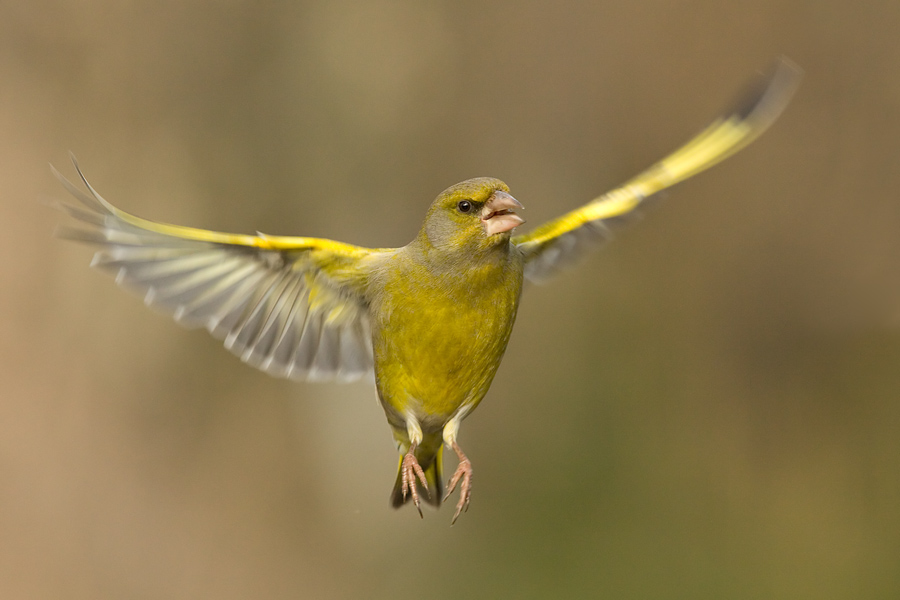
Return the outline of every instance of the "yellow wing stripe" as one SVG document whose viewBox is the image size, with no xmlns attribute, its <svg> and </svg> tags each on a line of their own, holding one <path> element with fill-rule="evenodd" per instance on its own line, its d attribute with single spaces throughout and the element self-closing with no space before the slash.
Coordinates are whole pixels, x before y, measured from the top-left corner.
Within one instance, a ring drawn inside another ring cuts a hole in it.
<svg viewBox="0 0 900 600">
<path fill-rule="evenodd" d="M 530 233 L 514 237 L 512 241 L 526 251 L 535 250 L 558 237 L 576 229 L 588 222 L 612 218 L 623 215 L 631 211 L 645 199 L 711 167 L 738 152 L 759 137 L 783 111 L 799 83 L 800 68 L 781 58 L 762 92 L 754 97 L 749 111 L 738 111 L 726 118 L 720 118 L 673 153 L 621 186 L 597 198 L 586 205 L 545 224 Z"/>
<path fill-rule="evenodd" d="M 716 122 L 677 151 L 618 188 L 599 197 L 586 205 L 542 226 L 531 233 L 514 238 L 514 244 L 542 244 L 592 221 L 607 219 L 627 214 L 648 197 L 718 163 L 749 143 L 748 136 L 754 131 L 745 124 L 731 120 Z"/>
<path fill-rule="evenodd" d="M 92 187 L 83 174 L 74 156 L 71 156 L 73 163 L 82 181 L 97 201 L 112 215 L 128 224 L 143 230 L 187 240 L 241 246 L 273 251 L 314 249 L 323 250 L 348 257 L 357 257 L 366 255 L 376 250 L 321 238 L 285 236 L 271 236 L 260 233 L 256 235 L 227 233 L 157 222 L 136 216 L 119 209 L 107 201 Z"/>
<path fill-rule="evenodd" d="M 179 322 L 190 327 L 203 327 L 224 342 L 227 349 L 249 364 L 275 376 L 304 380 L 354 380 L 372 372 L 373 358 L 367 308 L 366 287 L 370 273 L 366 261 L 377 252 L 324 239 L 221 233 L 154 222 L 121 211 L 98 195 L 77 169 L 88 192 L 83 191 L 53 169 L 60 181 L 87 210 L 61 203 L 59 207 L 86 226 L 65 230 L 66 237 L 99 245 L 91 264 L 114 274 L 117 282 L 142 295 L 145 303 L 168 312 Z"/>
</svg>

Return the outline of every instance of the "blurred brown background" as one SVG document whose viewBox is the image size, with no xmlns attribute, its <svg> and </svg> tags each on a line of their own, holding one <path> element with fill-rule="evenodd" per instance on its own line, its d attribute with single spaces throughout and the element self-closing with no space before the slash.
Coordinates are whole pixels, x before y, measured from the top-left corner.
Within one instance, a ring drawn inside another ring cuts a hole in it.
<svg viewBox="0 0 900 600">
<path fill-rule="evenodd" d="M 250 2 L 33 0 L 0 6 L 0 383 L 0 598 L 716 598 L 900 598 L 900 68 L 900 2 L 818 0 L 583 2 Z M 48 161 L 73 176 L 66 151 L 75 151 L 95 187 L 123 208 L 154 219 L 224 230 L 324 236 L 371 246 L 402 245 L 413 237 L 433 196 L 465 177 L 492 175 L 508 181 L 532 225 L 579 205 L 646 167 L 706 125 L 748 79 L 784 53 L 806 69 L 804 85 L 783 118 L 759 142 L 710 172 L 680 186 L 614 243 L 546 286 L 528 289 L 507 357 L 487 399 L 463 427 L 461 440 L 477 470 L 472 508 L 451 530 L 449 512 L 390 511 L 386 500 L 397 468 L 394 447 L 371 387 L 276 381 L 240 363 L 204 332 L 183 330 L 87 267 L 91 250 L 50 237 L 61 217 L 37 201 L 67 195 L 49 173 Z"/>
</svg>

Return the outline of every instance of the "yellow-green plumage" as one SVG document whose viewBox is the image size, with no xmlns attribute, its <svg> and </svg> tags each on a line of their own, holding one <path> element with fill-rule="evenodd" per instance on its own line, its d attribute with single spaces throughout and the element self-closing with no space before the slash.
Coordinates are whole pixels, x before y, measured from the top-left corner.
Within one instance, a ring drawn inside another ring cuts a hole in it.
<svg viewBox="0 0 900 600">
<path fill-rule="evenodd" d="M 437 468 L 440 473 L 440 450 L 444 426 L 454 417 L 472 411 L 487 392 L 504 353 L 515 319 L 523 282 L 523 255 L 509 241 L 509 233 L 498 234 L 492 239 L 484 236 L 478 219 L 464 214 L 457 223 L 457 202 L 466 199 L 483 204 L 496 190 L 507 191 L 506 185 L 496 179 L 482 178 L 454 186 L 436 198 L 419 238 L 389 256 L 374 270 L 370 309 L 373 328 L 376 387 L 402 455 L 411 447 L 407 429 L 409 417 L 417 419 L 424 438 L 415 456 L 424 469 L 437 459 Z M 439 487 L 430 498 L 439 501 Z M 394 493 L 394 504 L 398 504 L 398 485 Z"/>
<path fill-rule="evenodd" d="M 447 189 L 432 203 L 418 237 L 401 249 L 370 249 L 318 238 L 231 234 L 153 222 L 126 213 L 101 198 L 80 173 L 88 194 L 55 173 L 82 206 L 59 205 L 84 227 L 64 230 L 65 236 L 100 245 L 92 264 L 115 274 L 118 282 L 143 295 L 147 304 L 167 311 L 184 325 L 205 327 L 244 361 L 272 375 L 300 380 L 352 380 L 372 374 L 401 457 L 399 473 L 391 496 L 396 507 L 411 499 L 418 505 L 420 495 L 436 506 L 442 502 L 442 447 L 452 448 L 461 461 L 448 487 L 462 487 L 454 519 L 468 506 L 472 468 L 456 441 L 460 423 L 487 393 L 509 341 L 524 280 L 541 281 L 605 236 L 608 223 L 631 212 L 652 195 L 723 160 L 756 139 L 781 113 L 799 83 L 799 69 L 782 59 L 762 89 L 745 104 L 714 123 L 674 153 L 615 190 L 527 234 L 511 237 L 511 231 L 523 221 L 514 213 L 520 206 L 503 182 L 489 178 L 472 179 Z"/>
</svg>

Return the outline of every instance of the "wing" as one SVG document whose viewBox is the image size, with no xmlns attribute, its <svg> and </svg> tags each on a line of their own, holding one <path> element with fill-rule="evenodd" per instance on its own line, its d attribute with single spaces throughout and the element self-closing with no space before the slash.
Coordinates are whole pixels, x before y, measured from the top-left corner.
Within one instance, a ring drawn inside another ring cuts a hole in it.
<svg viewBox="0 0 900 600">
<path fill-rule="evenodd" d="M 88 193 L 83 192 L 53 168 L 53 172 L 81 206 L 61 204 L 57 207 L 89 227 L 63 228 L 61 236 L 100 245 L 91 265 L 114 273 L 118 284 L 142 294 L 146 304 L 173 315 L 178 322 L 190 327 L 204 327 L 244 361 L 272 375 L 300 380 L 354 380 L 373 372 L 372 344 L 364 289 L 368 260 L 386 250 L 373 250 L 316 238 L 229 234 L 153 222 L 127 213 L 106 202 L 89 184 L 72 157 Z"/>
<path fill-rule="evenodd" d="M 582 207 L 544 224 L 532 232 L 514 237 L 512 241 L 523 252 L 526 262 L 525 276 L 534 281 L 541 281 L 582 254 L 588 248 L 609 237 L 609 225 L 629 214 L 655 194 L 716 164 L 744 148 L 764 132 L 784 110 L 799 84 L 802 72 L 795 64 L 782 57 L 777 63 L 769 76 L 759 82 L 756 89 L 736 108 L 718 119 L 679 149 L 620 187 L 601 196 Z"/>
</svg>

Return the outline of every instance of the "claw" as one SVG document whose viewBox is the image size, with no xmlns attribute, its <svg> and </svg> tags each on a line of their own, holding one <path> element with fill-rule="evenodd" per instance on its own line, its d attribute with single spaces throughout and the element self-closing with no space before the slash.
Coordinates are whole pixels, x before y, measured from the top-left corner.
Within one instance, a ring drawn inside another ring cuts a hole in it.
<svg viewBox="0 0 900 600">
<path fill-rule="evenodd" d="M 455 472 L 448 484 L 448 489 L 443 499 L 444 503 L 460 483 L 460 497 L 456 506 L 456 510 L 451 522 L 452 526 L 456 521 L 462 512 L 468 510 L 471 495 L 472 477 L 473 471 L 471 463 L 455 442 L 451 446 L 459 458 L 459 463 Z"/>
<path fill-rule="evenodd" d="M 419 496 L 416 483 L 417 478 L 430 497 L 430 492 L 425 475 L 424 471 L 419 464 L 415 456 L 415 446 L 412 446 L 403 459 L 401 469 L 401 487 L 404 501 L 408 494 L 411 496 L 415 506 L 421 518 L 424 518 L 420 505 Z"/>
</svg>

